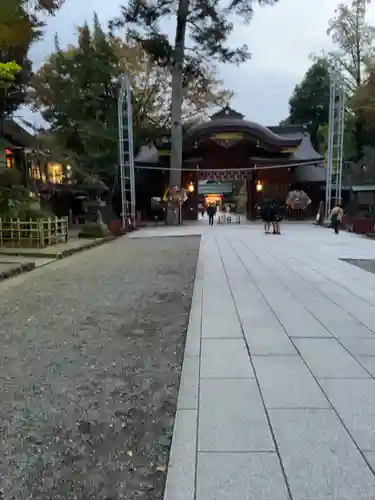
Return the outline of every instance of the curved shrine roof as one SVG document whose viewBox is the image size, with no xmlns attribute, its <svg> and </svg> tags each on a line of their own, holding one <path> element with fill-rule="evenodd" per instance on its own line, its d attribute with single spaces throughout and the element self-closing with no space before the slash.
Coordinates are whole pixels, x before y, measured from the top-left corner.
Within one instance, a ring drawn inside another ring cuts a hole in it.
<svg viewBox="0 0 375 500">
<path fill-rule="evenodd" d="M 294 160 L 297 162 L 315 162 L 323 162 L 324 158 L 321 154 L 316 151 L 311 141 L 309 133 L 304 128 L 296 126 L 294 132 L 292 127 L 285 127 L 285 133 L 279 134 L 284 137 L 295 138 L 299 137 L 301 140 L 300 144 L 297 150 L 291 154 L 290 160 Z M 268 127 L 271 129 L 282 129 L 282 127 Z"/>
<path fill-rule="evenodd" d="M 274 133 L 272 130 L 258 123 L 245 120 L 238 118 L 229 118 L 218 118 L 194 126 L 187 130 L 184 139 L 183 147 L 187 148 L 202 137 L 219 132 L 240 132 L 249 133 L 257 139 L 261 140 L 273 146 L 280 147 L 298 147 L 302 141 L 302 137 L 288 137 Z"/>
<path fill-rule="evenodd" d="M 272 126 L 268 127 L 243 119 L 243 115 L 229 108 L 225 108 L 211 117 L 211 120 L 191 127 L 184 132 L 183 147 L 185 151 L 190 149 L 195 142 L 201 138 L 222 132 L 239 132 L 246 133 L 273 146 L 283 148 L 297 148 L 291 154 L 281 159 L 277 159 L 283 163 L 312 163 L 323 164 L 324 158 L 314 148 L 311 142 L 310 136 L 305 126 L 299 125 Z M 135 158 L 136 162 L 157 163 L 159 160 L 159 146 L 151 148 L 144 147 L 144 151 Z M 165 149 L 170 149 L 170 137 L 164 137 L 161 147 Z M 260 164 L 265 163 L 270 163 L 269 159 L 263 157 L 258 159 Z M 255 162 L 258 158 L 252 158 Z M 305 166 L 302 169 L 310 168 Z M 316 169 L 316 165 L 311 168 Z"/>
</svg>

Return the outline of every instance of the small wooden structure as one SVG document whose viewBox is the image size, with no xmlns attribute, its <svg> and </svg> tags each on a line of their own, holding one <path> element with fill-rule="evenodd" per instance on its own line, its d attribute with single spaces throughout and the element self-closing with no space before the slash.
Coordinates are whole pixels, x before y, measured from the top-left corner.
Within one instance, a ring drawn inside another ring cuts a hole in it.
<svg viewBox="0 0 375 500">
<path fill-rule="evenodd" d="M 5 220 L 0 218 L 0 246 L 22 248 L 43 248 L 49 245 L 53 245 L 59 243 L 66 243 L 68 240 L 68 217 L 56 218 L 50 217 L 46 219 L 23 221 L 19 219 L 9 219 Z"/>
</svg>

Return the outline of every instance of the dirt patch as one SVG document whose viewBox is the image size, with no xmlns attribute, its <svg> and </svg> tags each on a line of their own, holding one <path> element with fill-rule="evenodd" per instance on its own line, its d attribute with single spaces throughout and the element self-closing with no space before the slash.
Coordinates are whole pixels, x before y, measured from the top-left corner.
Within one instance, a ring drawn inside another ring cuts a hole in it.
<svg viewBox="0 0 375 500">
<path fill-rule="evenodd" d="M 340 259 L 348 263 L 358 267 L 366 271 L 373 273 L 375 273 L 375 259 L 347 259 L 343 258 L 345 259 Z"/>
<path fill-rule="evenodd" d="M 1 300 L 0 313 L 2 320 L 0 362 L 0 483 L 5 499 L 70 500 L 162 500 L 176 408 L 181 367 L 200 239 L 194 236 L 181 239 L 169 238 L 133 239 L 123 238 L 110 244 L 69 259 L 70 265 L 60 269 L 52 264 L 33 273 L 34 277 L 7 291 L 6 300 Z"/>
</svg>

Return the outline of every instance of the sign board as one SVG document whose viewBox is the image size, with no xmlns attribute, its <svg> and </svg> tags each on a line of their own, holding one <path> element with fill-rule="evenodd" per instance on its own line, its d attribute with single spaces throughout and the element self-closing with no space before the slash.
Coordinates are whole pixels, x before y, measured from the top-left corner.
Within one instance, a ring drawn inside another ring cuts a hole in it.
<svg viewBox="0 0 375 500">
<path fill-rule="evenodd" d="M 230 181 L 242 181 L 246 180 L 251 179 L 251 172 L 247 172 L 225 171 L 219 172 L 221 171 L 199 171 L 200 180 L 215 181 L 215 182 Z"/>
<path fill-rule="evenodd" d="M 218 133 L 214 134 L 209 138 L 212 140 L 217 143 L 220 147 L 228 148 L 236 144 L 242 140 L 243 140 L 244 136 L 242 133 L 224 132 L 222 133 Z"/>
<path fill-rule="evenodd" d="M 292 147 L 294 148 L 288 147 L 290 148 L 281 148 L 280 152 L 283 153 L 291 153 L 296 152 L 298 148 Z"/>
<path fill-rule="evenodd" d="M 217 133 L 212 135 L 211 138 L 215 140 L 220 140 L 235 141 L 242 140 L 244 137 L 245 136 L 241 133 L 225 132 L 221 132 L 223 133 Z"/>
</svg>

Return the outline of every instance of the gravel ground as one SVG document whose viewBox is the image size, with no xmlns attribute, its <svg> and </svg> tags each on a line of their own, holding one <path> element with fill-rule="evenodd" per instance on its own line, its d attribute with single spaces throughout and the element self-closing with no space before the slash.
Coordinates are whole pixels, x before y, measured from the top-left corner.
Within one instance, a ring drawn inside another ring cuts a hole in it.
<svg viewBox="0 0 375 500">
<path fill-rule="evenodd" d="M 16 281 L 6 289 L 0 290 L 1 345 L 0 358 L 0 482 L 4 499 L 149 500 L 162 500 L 177 397 L 183 351 L 199 246 L 199 236 L 182 238 L 122 239 L 37 270 Z"/>
</svg>

